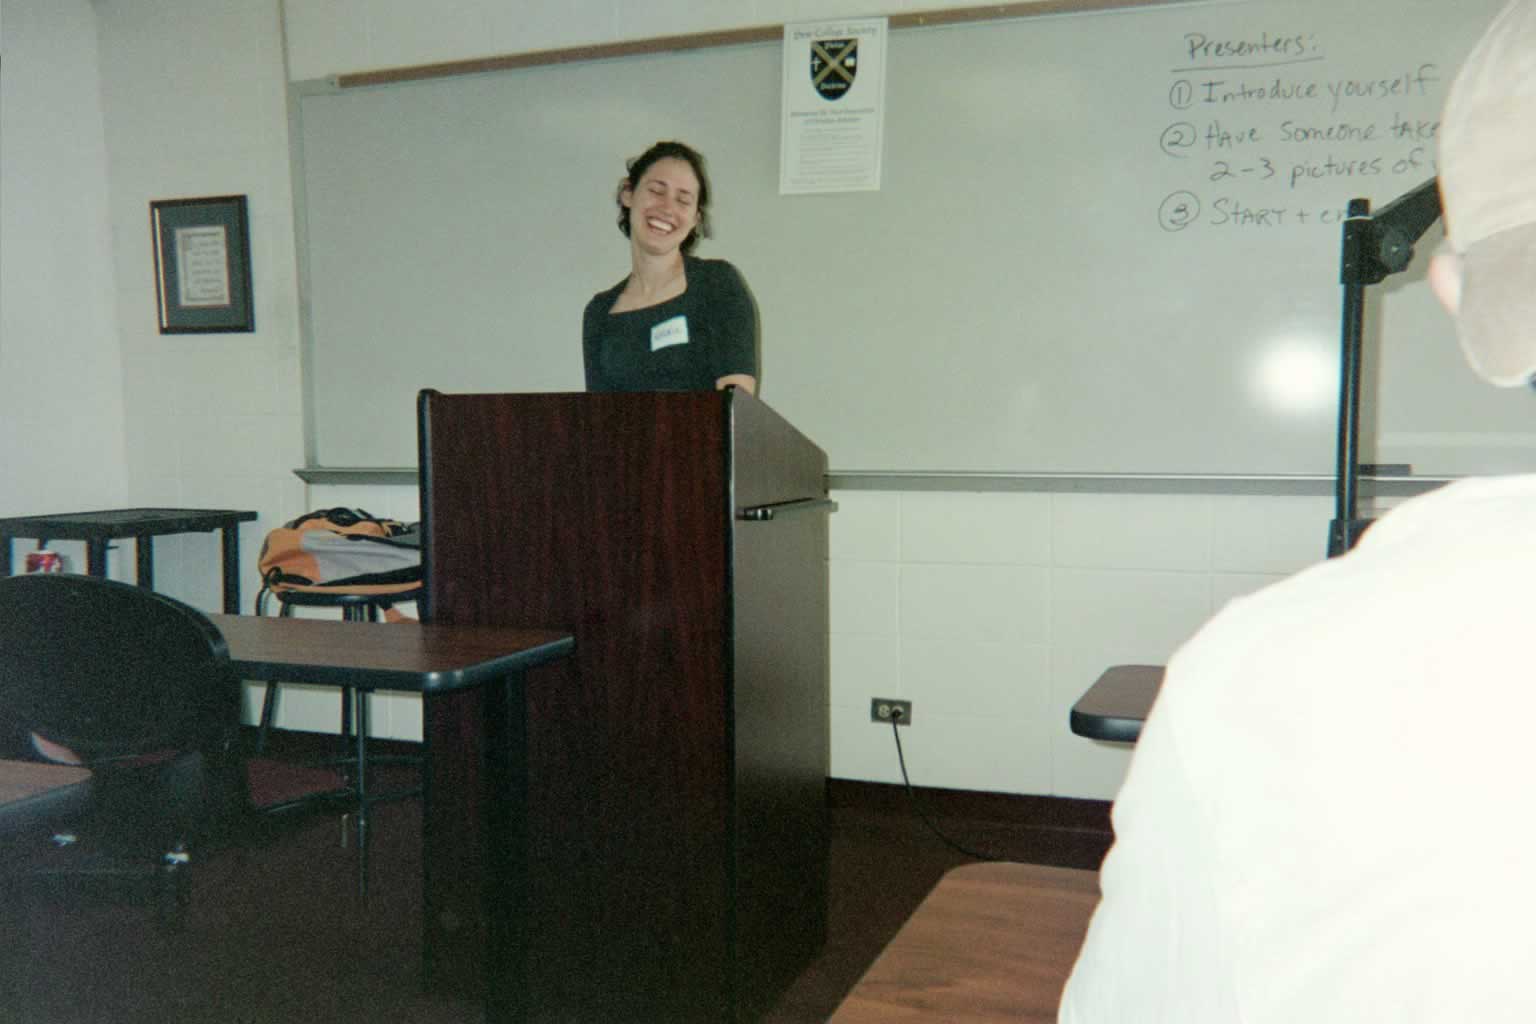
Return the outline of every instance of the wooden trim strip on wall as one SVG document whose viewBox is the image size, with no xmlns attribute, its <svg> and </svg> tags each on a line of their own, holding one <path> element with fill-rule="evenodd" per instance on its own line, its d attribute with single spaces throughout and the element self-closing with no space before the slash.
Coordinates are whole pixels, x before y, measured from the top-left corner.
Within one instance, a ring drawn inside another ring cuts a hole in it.
<svg viewBox="0 0 1536 1024">
<path fill-rule="evenodd" d="M 340 88 L 386 85 L 438 78 L 541 66 L 617 59 L 653 54 L 778 41 L 783 38 L 783 25 L 775 25 L 651 38 L 342 74 L 335 76 L 335 84 Z M 1054 15 L 1092 13 L 1187 4 L 1193 0 L 1026 0 L 1019 2 L 890 15 L 889 27 L 893 30 Z"/>
</svg>

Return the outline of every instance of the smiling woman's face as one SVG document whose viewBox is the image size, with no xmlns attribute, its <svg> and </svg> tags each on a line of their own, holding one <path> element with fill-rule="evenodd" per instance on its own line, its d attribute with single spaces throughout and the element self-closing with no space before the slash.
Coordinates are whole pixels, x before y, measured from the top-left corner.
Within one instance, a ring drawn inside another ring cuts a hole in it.
<svg viewBox="0 0 1536 1024">
<path fill-rule="evenodd" d="M 659 253 L 676 249 L 683 244 L 699 223 L 698 202 L 700 187 L 698 179 L 689 163 L 684 160 L 668 157 L 657 160 L 648 167 L 637 183 L 622 193 L 621 199 L 629 210 L 630 236 L 635 243 L 647 251 Z"/>
</svg>

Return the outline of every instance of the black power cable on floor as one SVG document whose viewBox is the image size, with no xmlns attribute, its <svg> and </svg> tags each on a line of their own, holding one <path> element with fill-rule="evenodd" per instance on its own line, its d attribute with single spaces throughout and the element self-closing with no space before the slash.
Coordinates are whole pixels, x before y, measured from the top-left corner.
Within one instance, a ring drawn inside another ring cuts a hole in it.
<svg viewBox="0 0 1536 1024">
<path fill-rule="evenodd" d="M 925 813 L 919 803 L 910 781 L 905 763 L 899 732 L 901 708 L 893 708 L 891 715 L 891 721 L 901 773 L 907 794 L 914 812 L 933 834 L 949 847 L 963 855 L 979 861 L 1005 861 L 1009 859 L 997 855 L 975 851 L 957 843 L 944 834 Z"/>
</svg>

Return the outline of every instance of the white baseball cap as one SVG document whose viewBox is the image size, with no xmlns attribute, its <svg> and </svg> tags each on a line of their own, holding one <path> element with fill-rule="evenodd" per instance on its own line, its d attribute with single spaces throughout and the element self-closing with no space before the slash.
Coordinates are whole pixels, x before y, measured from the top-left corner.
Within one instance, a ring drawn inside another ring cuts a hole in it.
<svg viewBox="0 0 1536 1024">
<path fill-rule="evenodd" d="M 1494 384 L 1509 387 L 1529 385 L 1536 376 L 1536 0 L 1512 0 L 1493 21 L 1456 76 L 1446 101 L 1439 134 L 1439 181 L 1448 242 L 1461 259 L 1462 279 L 1456 326 L 1463 349 L 1474 370 Z"/>
</svg>

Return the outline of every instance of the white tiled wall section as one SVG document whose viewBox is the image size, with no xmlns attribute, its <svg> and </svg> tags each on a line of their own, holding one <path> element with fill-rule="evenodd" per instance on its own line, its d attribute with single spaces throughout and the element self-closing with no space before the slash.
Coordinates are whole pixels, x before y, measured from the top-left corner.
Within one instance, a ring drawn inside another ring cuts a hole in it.
<svg viewBox="0 0 1536 1024">
<path fill-rule="evenodd" d="M 831 539 L 833 773 L 839 777 L 896 782 L 901 778 L 891 729 L 868 721 L 871 696 L 900 697 L 914 702 L 913 726 L 902 731 L 903 748 L 913 784 L 1095 798 L 1112 797 L 1128 764 L 1128 749 L 1075 738 L 1066 727 L 1070 706 L 1108 665 L 1130 662 L 1161 663 L 1226 601 L 1272 582 L 1323 557 L 1331 508 L 1326 498 L 1173 495 L 844 491 L 838 494 Z"/>
<path fill-rule="evenodd" d="M 914 785 L 1095 798 L 1112 797 L 1128 764 L 1128 749 L 1074 737 L 1067 727 L 1069 707 L 1105 667 L 1121 662 L 1159 663 L 1227 601 L 1317 561 L 1324 553 L 1331 502 L 1324 498 L 1095 494 L 840 491 L 831 524 L 831 668 L 832 766 L 836 777 L 895 783 L 902 779 L 891 729 L 868 720 L 872 696 L 913 700 L 914 722 L 900 734 Z M 403 487 L 311 487 L 311 506 L 347 505 L 406 520 L 417 518 L 414 489 Z M 420 735 L 419 704 L 399 697 L 382 699 L 375 713 L 379 733 L 410 738 Z M 325 715 L 315 729 L 335 719 L 334 701 L 290 699 L 292 715 Z"/>
</svg>

